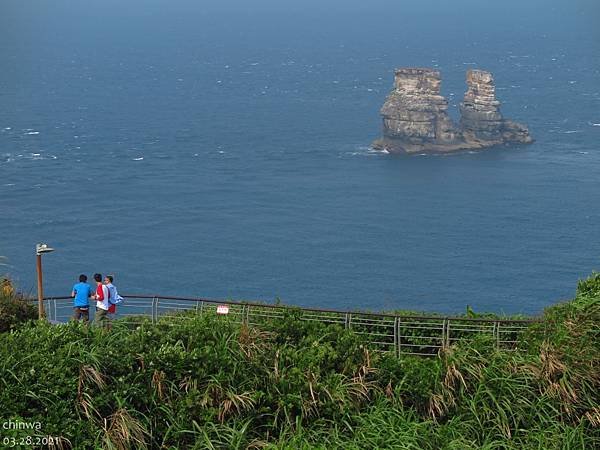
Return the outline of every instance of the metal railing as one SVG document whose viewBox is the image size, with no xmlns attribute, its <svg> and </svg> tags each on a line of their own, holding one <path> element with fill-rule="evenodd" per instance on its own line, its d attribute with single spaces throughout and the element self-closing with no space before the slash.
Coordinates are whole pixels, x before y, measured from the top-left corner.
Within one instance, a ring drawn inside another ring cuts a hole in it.
<svg viewBox="0 0 600 450">
<path fill-rule="evenodd" d="M 123 304 L 118 306 L 117 317 L 133 322 L 149 318 L 155 324 L 163 317 L 169 316 L 169 320 L 185 320 L 193 315 L 180 313 L 189 312 L 195 314 L 225 314 L 238 323 L 261 327 L 274 320 L 283 319 L 287 314 L 297 320 L 312 321 L 328 324 L 336 324 L 361 336 L 370 346 L 386 351 L 391 351 L 399 356 L 405 354 L 429 356 L 433 355 L 459 341 L 464 341 L 483 335 L 491 336 L 497 348 L 514 349 L 518 347 L 520 335 L 533 323 L 538 321 L 534 319 L 517 319 L 475 318 L 390 314 L 297 307 L 249 302 L 166 296 L 126 295 Z M 43 300 L 48 320 L 56 322 L 66 322 L 72 314 L 72 299 L 68 297 L 48 297 Z M 94 313 L 91 307 L 92 319 Z"/>
</svg>

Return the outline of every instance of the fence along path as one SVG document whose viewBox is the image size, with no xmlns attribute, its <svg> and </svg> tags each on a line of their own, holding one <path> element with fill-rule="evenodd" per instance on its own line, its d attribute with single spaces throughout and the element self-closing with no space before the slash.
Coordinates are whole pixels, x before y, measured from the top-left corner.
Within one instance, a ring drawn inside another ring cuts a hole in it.
<svg viewBox="0 0 600 450">
<path fill-rule="evenodd" d="M 324 323 L 337 324 L 363 337 L 366 343 L 385 351 L 392 351 L 397 355 L 407 354 L 428 356 L 437 354 L 440 349 L 447 347 L 460 340 L 468 340 L 482 334 L 491 335 L 497 348 L 513 349 L 517 347 L 520 335 L 533 323 L 538 321 L 534 319 L 525 319 L 519 320 L 391 314 L 298 307 L 226 300 L 164 296 L 132 295 L 125 295 L 123 304 L 118 306 L 117 316 L 133 322 L 147 316 L 155 324 L 162 316 L 168 316 L 172 320 L 185 320 L 189 315 L 177 314 L 183 312 L 194 312 L 198 314 L 223 314 L 240 323 L 256 326 L 291 315 L 298 320 L 313 321 Z M 72 314 L 72 297 L 48 297 L 43 300 L 48 319 L 57 322 L 66 322 Z"/>
</svg>

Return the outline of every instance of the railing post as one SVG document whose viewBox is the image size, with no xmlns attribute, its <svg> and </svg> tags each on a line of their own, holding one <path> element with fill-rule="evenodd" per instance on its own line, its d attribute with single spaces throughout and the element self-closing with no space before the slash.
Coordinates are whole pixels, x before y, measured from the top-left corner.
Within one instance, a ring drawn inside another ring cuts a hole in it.
<svg viewBox="0 0 600 450">
<path fill-rule="evenodd" d="M 401 325 L 401 318 L 397 316 L 397 329 L 396 333 L 397 337 L 397 352 L 399 358 L 401 356 L 402 348 L 402 344 Z"/>
<path fill-rule="evenodd" d="M 499 349 L 500 347 L 500 323 L 499 321 L 495 321 L 494 323 L 493 332 L 494 333 L 496 349 Z"/>
<path fill-rule="evenodd" d="M 152 323 L 154 324 L 157 322 L 158 310 L 158 299 L 157 297 L 153 297 L 152 301 L 151 314 Z"/>
<path fill-rule="evenodd" d="M 449 347 L 449 333 L 450 323 L 448 318 L 447 317 L 443 319 L 442 330 L 442 348 L 445 349 Z"/>
<path fill-rule="evenodd" d="M 57 306 L 56 299 L 52 299 L 53 303 L 54 316 L 54 320 L 57 321 Z"/>
<path fill-rule="evenodd" d="M 246 309 L 244 317 L 244 322 L 247 326 L 249 324 L 250 306 L 250 304 L 246 304 L 248 305 L 245 305 Z"/>
<path fill-rule="evenodd" d="M 393 332 L 394 348 L 394 352 L 397 358 L 399 356 L 398 341 L 398 336 L 397 338 L 398 332 L 397 328 L 398 326 L 398 317 L 395 317 L 394 320 Z"/>
<path fill-rule="evenodd" d="M 245 317 L 246 309 L 246 305 L 242 305 L 242 309 L 240 315 L 240 322 L 243 326 L 245 323 Z"/>
<path fill-rule="evenodd" d="M 345 329 L 347 330 L 351 329 L 351 313 L 347 312 L 345 315 Z"/>
</svg>

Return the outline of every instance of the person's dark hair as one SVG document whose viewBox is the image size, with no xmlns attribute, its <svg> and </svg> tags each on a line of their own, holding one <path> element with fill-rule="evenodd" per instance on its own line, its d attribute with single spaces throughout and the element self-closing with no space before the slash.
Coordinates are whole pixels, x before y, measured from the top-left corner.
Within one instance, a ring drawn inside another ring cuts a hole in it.
<svg viewBox="0 0 600 450">
<path fill-rule="evenodd" d="M 82 273 L 79 277 L 79 282 L 86 282 L 87 280 L 87 276 L 83 274 Z"/>
<path fill-rule="evenodd" d="M 107 275 L 106 278 L 111 282 L 109 283 L 113 283 L 113 279 L 114 280 L 112 275 Z"/>
<path fill-rule="evenodd" d="M 94 280 L 97 282 L 101 282 L 102 280 L 102 275 L 98 273 L 94 274 Z"/>
</svg>

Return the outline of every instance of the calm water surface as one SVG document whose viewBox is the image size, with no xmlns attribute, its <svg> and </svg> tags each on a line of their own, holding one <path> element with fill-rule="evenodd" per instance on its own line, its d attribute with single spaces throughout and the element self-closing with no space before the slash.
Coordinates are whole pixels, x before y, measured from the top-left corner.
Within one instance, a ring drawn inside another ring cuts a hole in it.
<svg viewBox="0 0 600 450">
<path fill-rule="evenodd" d="M 26 291 L 35 284 L 34 244 L 42 240 L 58 249 L 44 258 L 46 293 L 68 295 L 78 273 L 113 272 L 121 292 L 273 300 L 301 305 L 358 309 L 413 309 L 451 313 L 464 311 L 467 304 L 484 311 L 536 313 L 557 300 L 572 296 L 578 279 L 600 268 L 600 37 L 597 30 L 598 8 L 589 3 L 566 3 L 540 11 L 525 5 L 520 16 L 498 9 L 492 22 L 480 19 L 485 11 L 471 2 L 471 16 L 450 8 L 436 15 L 379 2 L 370 9 L 337 8 L 287 12 L 283 9 L 213 10 L 179 3 L 168 11 L 150 5 L 127 9 L 62 2 L 7 2 L 0 17 L 0 254 L 9 258 L 7 270 Z M 443 73 L 443 90 L 456 117 L 467 69 L 476 67 L 493 71 L 505 116 L 529 124 L 535 144 L 444 156 L 397 157 L 369 151 L 369 144 L 380 132 L 379 110 L 392 84 L 394 68 L 402 66 L 438 67 Z"/>
</svg>

